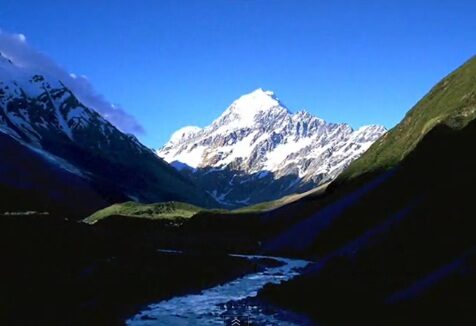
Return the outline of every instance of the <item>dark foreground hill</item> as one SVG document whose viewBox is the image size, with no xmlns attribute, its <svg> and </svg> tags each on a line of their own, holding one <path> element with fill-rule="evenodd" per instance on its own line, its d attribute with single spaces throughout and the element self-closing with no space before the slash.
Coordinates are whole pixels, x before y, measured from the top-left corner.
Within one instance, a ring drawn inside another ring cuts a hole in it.
<svg viewBox="0 0 476 326">
<path fill-rule="evenodd" d="M 275 214 L 293 213 L 299 222 L 266 244 L 266 252 L 311 257 L 318 261 L 304 275 L 284 285 L 266 288 L 260 295 L 266 300 L 307 313 L 322 325 L 358 324 L 399 325 L 474 325 L 476 321 L 473 305 L 476 299 L 476 229 L 474 193 L 476 185 L 476 155 L 472 149 L 476 138 L 476 69 L 476 59 L 472 59 L 436 86 L 406 117 L 399 125 L 358 160 L 340 180 L 329 187 L 326 194 L 318 198 L 309 198 L 293 204 Z M 445 112 L 445 118 L 435 122 L 422 123 L 419 119 L 430 119 L 442 113 L 434 108 L 442 103 L 453 110 Z M 426 126 L 427 130 L 408 128 L 408 124 Z M 403 135 L 414 140 L 409 143 L 402 140 Z M 390 161 L 381 156 L 386 154 L 392 155 Z M 391 142 L 387 138 L 398 134 Z"/>
<path fill-rule="evenodd" d="M 158 251 L 162 243 L 173 244 L 175 226 L 157 221 L 136 224 L 132 221 L 94 226 L 57 218 L 57 216 L 33 215 L 0 216 L 0 251 L 2 259 L 0 295 L 0 325 L 124 325 L 125 320 L 149 304 L 173 297 L 199 291 L 259 270 L 272 262 L 265 260 L 248 260 L 217 253 L 201 251 L 179 254 Z"/>
</svg>

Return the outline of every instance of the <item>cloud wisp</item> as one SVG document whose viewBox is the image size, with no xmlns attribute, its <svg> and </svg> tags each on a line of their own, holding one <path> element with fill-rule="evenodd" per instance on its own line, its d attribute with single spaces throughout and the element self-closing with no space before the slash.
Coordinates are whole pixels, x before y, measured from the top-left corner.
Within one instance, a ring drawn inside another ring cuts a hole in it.
<svg viewBox="0 0 476 326">
<path fill-rule="evenodd" d="M 17 65 L 32 71 L 43 74 L 49 78 L 54 78 L 61 81 L 65 85 L 74 93 L 83 104 L 93 109 L 125 133 L 140 134 L 144 134 L 145 131 L 141 124 L 131 115 L 122 108 L 108 101 L 99 93 L 94 88 L 86 76 L 78 76 L 68 72 L 46 55 L 31 47 L 28 43 L 25 35 L 5 32 L 0 29 L 0 52 L 11 60 Z"/>
</svg>

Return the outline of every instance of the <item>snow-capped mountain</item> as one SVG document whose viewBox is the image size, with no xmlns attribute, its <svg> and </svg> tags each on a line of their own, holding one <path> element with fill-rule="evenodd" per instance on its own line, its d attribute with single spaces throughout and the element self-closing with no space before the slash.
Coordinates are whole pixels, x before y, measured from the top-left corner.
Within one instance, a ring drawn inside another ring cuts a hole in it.
<svg viewBox="0 0 476 326">
<path fill-rule="evenodd" d="M 141 144 L 133 135 L 124 134 L 94 110 L 84 105 L 62 81 L 54 78 L 43 71 L 38 72 L 20 64 L 0 53 L 0 139 L 2 148 L 8 144 L 12 149 L 11 155 L 1 155 L 0 168 L 8 166 L 9 173 L 0 174 L 0 186 L 15 189 L 20 194 L 37 194 L 39 187 L 52 194 L 46 200 L 60 201 L 64 191 L 33 182 L 43 175 L 51 176 L 40 180 L 56 180 L 55 171 L 74 179 L 74 184 L 86 184 L 92 197 L 97 198 L 96 204 L 83 202 L 81 197 L 76 198 L 78 204 L 91 210 L 98 209 L 96 206 L 118 201 L 133 200 L 152 202 L 171 200 L 180 200 L 207 206 L 213 206 L 214 201 L 207 195 L 196 188 L 194 184 L 155 155 L 154 151 Z M 34 166 L 24 167 L 30 162 L 17 162 L 16 153 L 27 153 L 26 157 L 31 157 L 31 161 L 43 160 Z M 25 177 L 25 170 L 36 171 L 35 176 Z M 32 198 L 23 198 L 26 202 Z M 47 204 L 43 209 L 49 209 Z"/>
<path fill-rule="evenodd" d="M 355 131 L 346 123 L 329 123 L 304 111 L 293 113 L 288 110 L 272 92 L 258 89 L 250 93 L 242 96 L 231 104 L 220 117 L 204 128 L 190 126 L 182 128 L 174 133 L 167 144 L 157 151 L 158 155 L 184 173 L 191 176 L 222 204 L 232 206 L 240 206 L 278 198 L 288 194 L 304 191 L 333 179 L 354 160 L 367 150 L 373 142 L 387 131 L 384 127 L 376 125 L 363 126 Z"/>
<path fill-rule="evenodd" d="M 125 135 L 95 111 L 82 104 L 71 90 L 66 87 L 61 81 L 34 72 L 17 65 L 0 53 L 0 131 L 5 133 L 37 151 L 41 152 L 52 143 L 61 143 L 66 144 L 70 142 L 79 144 L 90 149 L 103 150 L 107 149 L 111 141 L 117 139 L 129 142 L 129 146 L 138 152 L 149 151 L 146 147 L 139 143 L 133 135 Z"/>
</svg>

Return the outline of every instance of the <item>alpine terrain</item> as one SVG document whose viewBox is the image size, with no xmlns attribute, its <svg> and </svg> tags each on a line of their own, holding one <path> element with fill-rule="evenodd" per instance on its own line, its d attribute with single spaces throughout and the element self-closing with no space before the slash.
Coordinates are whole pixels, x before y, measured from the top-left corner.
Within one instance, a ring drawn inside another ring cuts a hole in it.
<svg viewBox="0 0 476 326">
<path fill-rule="evenodd" d="M 174 133 L 167 144 L 157 151 L 158 155 L 195 181 L 225 207 L 238 207 L 276 199 L 294 193 L 307 191 L 317 186 L 332 180 L 352 162 L 368 149 L 376 140 L 387 131 L 384 127 L 376 125 L 364 126 L 354 131 L 347 123 L 329 123 L 304 111 L 293 113 L 270 91 L 259 89 L 242 96 L 231 104 L 220 117 L 204 128 L 190 126 L 182 128 Z"/>
<path fill-rule="evenodd" d="M 153 151 L 143 145 L 133 136 L 120 131 L 94 110 L 84 105 L 62 81 L 41 72 L 16 64 L 14 60 L 0 53 L 0 145 L 4 151 L 0 165 L 0 183 L 3 199 L 0 210 L 68 210 L 84 215 L 114 202 L 130 200 L 150 202 L 177 200 L 208 206 L 213 205 L 213 199 L 202 192 L 190 181 L 155 155 Z"/>
<path fill-rule="evenodd" d="M 261 295 L 274 303 L 312 315 L 319 325 L 347 325 L 351 324 L 382 325 L 476 325 L 476 316 L 472 308 L 476 291 L 476 256 L 474 194 L 476 157 L 471 149 L 476 138 L 476 56 L 471 59 L 437 83 L 406 115 L 400 123 L 379 140 L 332 183 L 323 195 L 305 198 L 273 212 L 270 220 L 292 216 L 297 223 L 264 245 L 267 251 L 276 255 L 298 255 L 315 259 L 317 263 L 296 279 L 280 286 L 269 287 Z"/>
</svg>

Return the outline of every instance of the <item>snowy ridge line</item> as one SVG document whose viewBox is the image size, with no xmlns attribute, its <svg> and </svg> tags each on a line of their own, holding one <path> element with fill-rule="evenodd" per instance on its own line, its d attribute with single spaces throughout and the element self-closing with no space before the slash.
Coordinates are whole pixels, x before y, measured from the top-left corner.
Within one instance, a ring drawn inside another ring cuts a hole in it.
<svg viewBox="0 0 476 326">
<path fill-rule="evenodd" d="M 335 179 L 351 162 L 359 157 L 381 136 L 386 132 L 385 127 L 376 125 L 363 126 L 355 130 L 347 123 L 331 123 L 303 111 L 292 113 L 272 92 L 258 89 L 235 100 L 220 116 L 209 125 L 203 128 L 190 126 L 179 129 L 164 146 L 156 153 L 183 173 L 191 173 L 217 201 L 225 205 L 242 206 L 259 202 L 276 199 L 295 192 L 303 192 Z M 250 189 L 263 189 L 266 194 L 249 195 Z M 280 178 L 284 184 L 273 185 Z"/>
</svg>

